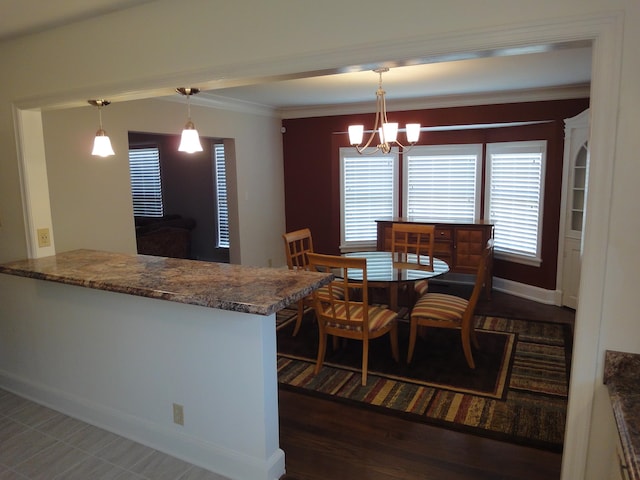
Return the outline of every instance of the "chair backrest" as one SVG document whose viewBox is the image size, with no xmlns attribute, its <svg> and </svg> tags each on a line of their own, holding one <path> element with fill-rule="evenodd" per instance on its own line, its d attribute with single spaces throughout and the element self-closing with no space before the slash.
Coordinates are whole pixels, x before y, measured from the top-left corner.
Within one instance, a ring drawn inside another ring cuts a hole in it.
<svg viewBox="0 0 640 480">
<path fill-rule="evenodd" d="M 463 323 L 468 316 L 468 320 L 472 320 L 476 305 L 486 281 L 486 274 L 489 258 L 493 255 L 494 239 L 489 239 L 484 249 L 477 269 L 474 287 L 464 314 Z"/>
<path fill-rule="evenodd" d="M 292 270 L 299 270 L 297 269 L 308 270 L 308 265 L 307 254 L 313 251 L 313 245 L 311 231 L 307 228 L 302 229 L 286 233 L 282 235 L 284 241 L 288 268 Z"/>
<path fill-rule="evenodd" d="M 392 223 L 392 246 L 391 250 L 397 257 L 395 261 L 401 263 L 417 263 L 421 265 L 433 268 L 433 254 L 435 242 L 435 225 L 428 225 L 408 223 Z M 409 254 L 416 254 L 416 261 L 409 261 Z"/>
<path fill-rule="evenodd" d="M 325 289 L 314 291 L 314 306 L 318 320 L 340 325 L 347 327 L 357 327 L 362 328 L 363 336 L 368 336 L 368 294 L 367 267 L 365 258 L 344 257 L 314 253 L 308 253 L 309 270 L 334 274 L 335 278 Z M 359 270 L 362 274 L 362 280 L 354 281 L 349 279 L 347 270 Z M 335 288 L 339 289 L 334 293 Z"/>
</svg>

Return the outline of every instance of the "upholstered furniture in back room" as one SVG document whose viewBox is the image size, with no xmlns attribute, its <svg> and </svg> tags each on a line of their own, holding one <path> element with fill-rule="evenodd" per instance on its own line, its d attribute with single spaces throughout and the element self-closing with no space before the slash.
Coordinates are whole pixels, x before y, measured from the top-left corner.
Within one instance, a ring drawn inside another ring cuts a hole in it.
<svg viewBox="0 0 640 480">
<path fill-rule="evenodd" d="M 178 258 L 191 258 L 191 231 L 195 228 L 196 224 L 195 220 L 177 215 L 167 215 L 162 217 L 135 217 L 137 252 L 142 254 Z"/>
</svg>

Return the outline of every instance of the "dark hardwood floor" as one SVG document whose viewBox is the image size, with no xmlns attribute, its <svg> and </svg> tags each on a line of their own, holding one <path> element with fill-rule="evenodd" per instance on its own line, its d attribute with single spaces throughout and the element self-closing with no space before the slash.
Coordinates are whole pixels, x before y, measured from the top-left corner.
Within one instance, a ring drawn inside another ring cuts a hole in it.
<svg viewBox="0 0 640 480">
<path fill-rule="evenodd" d="M 286 473 L 282 480 L 358 479 L 377 480 L 411 480 L 415 479 L 460 480 L 482 479 L 501 480 L 552 480 L 560 478 L 561 454 L 517 445 L 409 421 L 393 416 L 281 389 L 279 394 L 280 428 L 280 444 L 285 453 Z M 475 312 L 482 314 L 573 324 L 574 310 L 541 304 L 494 291 L 491 301 L 481 300 Z M 464 296 L 467 287 L 434 286 L 433 290 L 439 289 Z"/>
</svg>

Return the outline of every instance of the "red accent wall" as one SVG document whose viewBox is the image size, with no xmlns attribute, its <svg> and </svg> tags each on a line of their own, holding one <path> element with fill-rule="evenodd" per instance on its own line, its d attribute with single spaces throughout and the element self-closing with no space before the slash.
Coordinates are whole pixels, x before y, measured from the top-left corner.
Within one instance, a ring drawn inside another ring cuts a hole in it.
<svg viewBox="0 0 640 480">
<path fill-rule="evenodd" d="M 494 276 L 551 290 L 556 289 L 556 277 L 564 144 L 564 119 L 572 117 L 589 107 L 589 98 L 566 100 L 518 103 L 394 112 L 392 120 L 401 123 L 419 123 L 423 126 L 483 124 L 537 121 L 544 121 L 549 123 L 526 126 L 421 133 L 420 144 L 488 143 L 508 141 L 547 140 L 547 159 L 543 209 L 542 266 L 536 267 L 496 260 L 494 267 Z M 312 231 L 315 251 L 339 255 L 340 230 L 339 147 L 349 146 L 347 133 L 348 125 L 356 123 L 372 126 L 375 119 L 375 113 L 337 116 L 290 119 L 282 121 L 287 133 L 283 135 L 286 231 L 309 227 Z"/>
</svg>

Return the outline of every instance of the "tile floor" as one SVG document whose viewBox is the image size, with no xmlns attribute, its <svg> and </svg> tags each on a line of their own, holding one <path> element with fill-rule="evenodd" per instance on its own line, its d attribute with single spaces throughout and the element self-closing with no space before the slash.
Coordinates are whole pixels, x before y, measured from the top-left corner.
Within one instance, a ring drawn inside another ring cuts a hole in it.
<svg viewBox="0 0 640 480">
<path fill-rule="evenodd" d="M 75 419 L 4 390 L 0 389 L 0 480 L 227 480 L 221 476 L 99 428 Z"/>
</svg>

